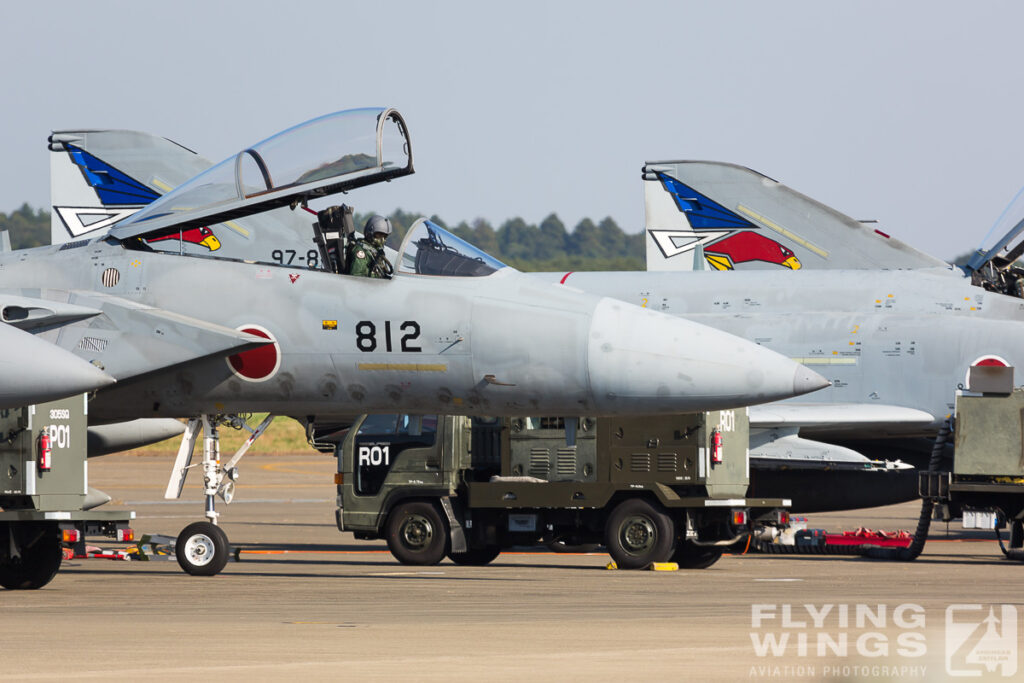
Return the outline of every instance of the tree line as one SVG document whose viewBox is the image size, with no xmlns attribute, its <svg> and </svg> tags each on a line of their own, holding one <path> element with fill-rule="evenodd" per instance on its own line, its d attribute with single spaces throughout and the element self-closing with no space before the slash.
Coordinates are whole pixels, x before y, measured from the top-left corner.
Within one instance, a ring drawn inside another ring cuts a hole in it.
<svg viewBox="0 0 1024 683">
<path fill-rule="evenodd" d="M 452 226 L 436 215 L 429 219 L 505 263 L 522 271 L 559 271 L 644 270 L 644 234 L 628 234 L 622 231 L 612 218 L 607 217 L 597 223 L 584 217 L 570 231 L 553 212 L 536 225 L 517 217 L 509 219 L 496 228 L 482 217 Z M 50 244 L 50 212 L 42 209 L 33 209 L 26 203 L 8 215 L 0 211 L 0 230 L 7 230 L 14 250 Z M 422 215 L 398 209 L 389 215 L 394 231 L 388 243 L 397 248 L 409 228 Z M 371 213 L 355 215 L 356 228 L 360 230 Z"/>
<path fill-rule="evenodd" d="M 518 217 L 509 219 L 496 228 L 486 219 L 478 218 L 470 222 L 463 221 L 453 226 L 434 214 L 430 220 L 505 263 L 523 271 L 560 271 L 643 270 L 645 266 L 645 248 L 643 234 L 627 234 L 608 216 L 596 224 L 590 218 L 582 218 L 570 232 L 556 214 L 552 213 L 538 224 L 531 224 Z M 394 229 L 389 245 L 397 248 L 408 229 L 422 215 L 403 211 L 399 209 L 388 215 Z M 370 214 L 356 214 L 356 228 L 360 230 Z"/>
</svg>

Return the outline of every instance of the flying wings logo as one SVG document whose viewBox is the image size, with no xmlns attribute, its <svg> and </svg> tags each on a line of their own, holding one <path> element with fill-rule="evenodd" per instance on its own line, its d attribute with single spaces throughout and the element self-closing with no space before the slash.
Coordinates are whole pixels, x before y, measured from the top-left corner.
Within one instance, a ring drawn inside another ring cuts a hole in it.
<svg viewBox="0 0 1024 683">
<path fill-rule="evenodd" d="M 757 261 L 773 264 L 793 270 L 801 269 L 801 263 L 792 250 L 778 242 L 755 231 L 760 230 L 757 226 L 678 180 L 660 172 L 658 176 L 664 188 L 672 197 L 679 211 L 685 214 L 691 230 L 668 230 L 650 229 L 649 233 L 666 259 L 690 252 L 700 245 L 709 264 L 715 270 L 733 270 L 739 264 Z"/>
<path fill-rule="evenodd" d="M 179 240 L 185 242 L 199 245 L 205 247 L 211 251 L 216 251 L 221 247 L 221 243 L 209 227 L 199 227 L 173 233 L 159 237 L 147 238 L 146 243 L 151 244 L 157 242 L 172 240 L 175 241 Z"/>
</svg>

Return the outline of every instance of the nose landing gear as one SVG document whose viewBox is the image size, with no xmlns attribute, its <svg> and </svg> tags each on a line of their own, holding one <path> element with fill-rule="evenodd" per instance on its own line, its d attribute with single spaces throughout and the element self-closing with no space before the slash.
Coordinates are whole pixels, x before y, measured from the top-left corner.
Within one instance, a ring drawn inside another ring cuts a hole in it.
<svg viewBox="0 0 1024 683">
<path fill-rule="evenodd" d="M 177 560 L 182 569 L 191 575 L 211 576 L 220 572 L 226 564 L 231 550 L 227 535 L 217 524 L 219 514 L 215 508 L 216 497 L 220 496 L 227 505 L 232 501 L 238 473 L 237 464 L 251 446 L 267 429 L 275 416 L 269 415 L 255 428 L 250 427 L 240 416 L 203 415 L 189 420 L 179 448 L 165 494 L 165 499 L 176 499 L 180 497 L 189 470 L 197 466 L 190 463 L 200 430 L 203 434 L 203 456 L 201 464 L 205 497 L 205 521 L 190 524 L 178 536 L 175 548 Z M 226 464 L 221 465 L 218 425 L 227 425 L 250 432 L 250 436 Z"/>
</svg>

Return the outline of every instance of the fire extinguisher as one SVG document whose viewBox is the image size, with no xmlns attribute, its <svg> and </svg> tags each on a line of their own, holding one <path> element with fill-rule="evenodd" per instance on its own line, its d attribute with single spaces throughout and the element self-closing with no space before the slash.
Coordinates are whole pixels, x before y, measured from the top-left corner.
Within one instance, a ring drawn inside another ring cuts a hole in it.
<svg viewBox="0 0 1024 683">
<path fill-rule="evenodd" d="M 44 427 L 39 437 L 39 449 L 38 466 L 40 471 L 50 471 L 52 464 L 52 440 L 48 431 L 48 427 Z"/>
<path fill-rule="evenodd" d="M 723 462 L 722 435 L 720 429 L 714 429 L 712 433 L 712 463 L 719 464 Z"/>
</svg>

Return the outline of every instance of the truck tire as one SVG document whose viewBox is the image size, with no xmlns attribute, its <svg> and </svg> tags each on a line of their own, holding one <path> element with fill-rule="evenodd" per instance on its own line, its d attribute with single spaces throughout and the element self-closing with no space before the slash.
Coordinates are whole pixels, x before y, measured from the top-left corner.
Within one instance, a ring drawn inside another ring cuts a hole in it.
<svg viewBox="0 0 1024 683">
<path fill-rule="evenodd" d="M 53 579 L 60 567 L 63 557 L 62 549 L 55 525 L 25 523 L 25 533 L 15 533 L 23 539 L 28 539 L 30 544 L 19 547 L 20 558 L 7 558 L 0 561 L 0 585 L 7 589 L 18 590 L 38 589 L 46 585 Z M 9 542 L 9 530 L 0 526 L 0 537 L 5 543 Z"/>
<path fill-rule="evenodd" d="M 185 572 L 195 576 L 212 576 L 218 574 L 226 565 L 230 549 L 226 534 L 223 530 L 210 522 L 202 521 L 188 525 L 177 537 L 175 552 L 178 563 Z"/>
<path fill-rule="evenodd" d="M 501 548 L 497 546 L 489 546 L 482 548 L 470 549 L 465 552 L 459 553 L 452 552 L 448 554 L 449 559 L 454 563 L 459 565 L 478 566 L 487 565 L 499 556 L 501 552 Z"/>
<path fill-rule="evenodd" d="M 719 560 L 723 553 L 723 548 L 715 546 L 699 546 L 688 541 L 679 544 L 671 560 L 677 563 L 680 568 L 693 569 L 703 569 L 709 567 Z"/>
<path fill-rule="evenodd" d="M 440 513 L 432 503 L 420 501 L 409 501 L 396 506 L 389 515 L 386 527 L 386 537 L 389 550 L 400 563 L 412 565 L 436 565 L 444 558 L 448 550 L 448 528 Z"/>
<path fill-rule="evenodd" d="M 605 532 L 607 550 L 620 569 L 637 569 L 646 567 L 655 562 L 667 562 L 675 550 L 675 533 L 674 524 L 670 517 L 644 500 L 633 498 L 620 503 L 612 512 L 608 519 Z"/>
</svg>

